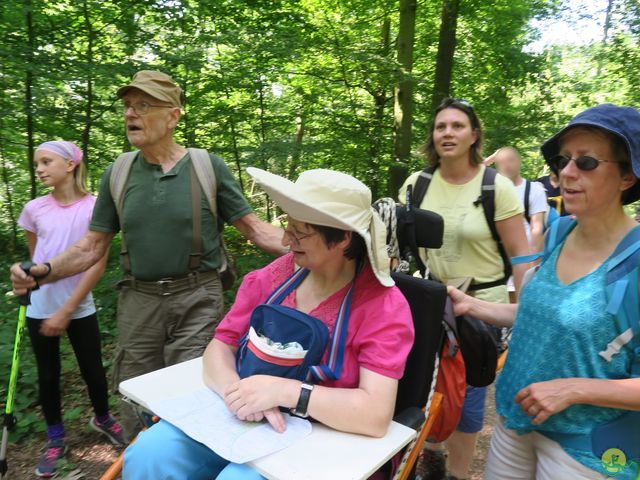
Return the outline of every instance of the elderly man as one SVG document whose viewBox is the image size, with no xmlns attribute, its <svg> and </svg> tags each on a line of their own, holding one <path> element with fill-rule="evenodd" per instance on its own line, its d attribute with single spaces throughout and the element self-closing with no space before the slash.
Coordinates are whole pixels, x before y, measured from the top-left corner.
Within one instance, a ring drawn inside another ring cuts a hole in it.
<svg viewBox="0 0 640 480">
<path fill-rule="evenodd" d="M 85 271 L 104 255 L 116 233 L 122 229 L 124 247 L 122 254 L 124 277 L 119 286 L 118 321 L 118 345 L 114 367 L 114 383 L 201 355 L 212 337 L 223 312 L 223 300 L 219 271 L 223 260 L 220 242 L 222 220 L 233 225 L 249 240 L 268 252 L 283 254 L 282 230 L 258 219 L 243 196 L 234 178 L 222 159 L 209 155 L 215 177 L 217 212 L 212 212 L 203 190 L 192 196 L 195 170 L 189 151 L 174 140 L 174 131 L 181 117 L 184 94 L 168 75 L 155 71 L 140 71 L 116 93 L 122 99 L 127 138 L 139 150 L 132 161 L 123 186 L 122 202 L 117 206 L 112 195 L 113 187 L 111 180 L 114 164 L 107 169 L 103 176 L 89 231 L 80 241 L 47 263 L 34 266 L 29 277 L 15 264 L 10 274 L 17 294 L 36 286 L 34 278 L 40 283 L 47 283 Z M 123 422 L 130 435 L 136 430 L 135 417 L 123 407 Z"/>
</svg>

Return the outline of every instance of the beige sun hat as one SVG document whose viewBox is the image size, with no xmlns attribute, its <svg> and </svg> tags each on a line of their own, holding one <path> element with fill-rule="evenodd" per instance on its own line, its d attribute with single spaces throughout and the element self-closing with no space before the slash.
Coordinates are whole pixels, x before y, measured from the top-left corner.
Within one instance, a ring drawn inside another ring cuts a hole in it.
<svg viewBox="0 0 640 480">
<path fill-rule="evenodd" d="M 325 169 L 316 169 L 302 172 L 295 183 L 285 178 L 254 167 L 248 167 L 247 171 L 280 208 L 297 221 L 351 231 L 358 233 L 365 241 L 372 270 L 381 284 L 385 286 L 393 286 L 394 282 L 390 275 L 390 259 L 387 252 L 386 241 L 386 229 L 377 212 L 371 206 L 371 192 L 367 186 L 352 176 L 336 171 Z"/>
</svg>

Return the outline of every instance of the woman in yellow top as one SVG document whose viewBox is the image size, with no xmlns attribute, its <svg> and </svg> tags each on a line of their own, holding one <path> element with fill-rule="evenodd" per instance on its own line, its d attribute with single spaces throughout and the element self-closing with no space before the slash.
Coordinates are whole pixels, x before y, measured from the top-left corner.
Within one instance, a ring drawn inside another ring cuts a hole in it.
<svg viewBox="0 0 640 480">
<path fill-rule="evenodd" d="M 479 199 L 484 171 L 482 152 L 483 134 L 480 120 L 470 104 L 463 100 L 450 98 L 444 100 L 436 110 L 427 140 L 421 151 L 426 157 L 429 165 L 436 167 L 425 196 L 418 207 L 439 213 L 444 218 L 444 235 L 442 248 L 420 252 L 432 276 L 446 283 L 457 283 L 470 278 L 474 296 L 490 301 L 505 303 L 509 301 L 506 283 L 483 289 L 474 289 L 473 285 L 496 282 L 504 277 L 504 264 L 485 218 L 482 204 Z M 450 478 L 466 478 L 473 456 L 478 432 L 482 429 L 486 388 L 468 387 L 460 422 L 456 430 L 446 442 L 449 455 Z M 495 177 L 495 225 L 508 257 L 527 255 L 529 251 L 523 224 L 523 207 L 511 182 L 499 174 Z M 425 451 L 432 469 L 431 478 L 438 478 L 437 471 L 444 475 L 444 457 L 437 446 L 434 451 Z M 400 202 L 404 201 L 408 185 L 415 185 L 421 172 L 416 172 L 408 178 L 399 193 Z M 513 266 L 514 281 L 518 290 L 527 264 Z"/>
</svg>

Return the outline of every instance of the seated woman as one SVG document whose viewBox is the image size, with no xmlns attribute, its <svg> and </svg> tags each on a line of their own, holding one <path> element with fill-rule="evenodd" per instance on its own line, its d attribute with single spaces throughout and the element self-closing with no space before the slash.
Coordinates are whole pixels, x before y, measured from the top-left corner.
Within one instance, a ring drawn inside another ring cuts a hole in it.
<svg viewBox="0 0 640 480">
<path fill-rule="evenodd" d="M 285 430 L 285 421 L 279 407 L 293 409 L 337 430 L 379 437 L 385 435 L 393 414 L 398 380 L 402 376 L 407 356 L 413 343 L 413 324 L 408 304 L 391 279 L 386 244 L 386 229 L 371 206 L 371 193 L 365 185 L 351 176 L 328 170 L 313 170 L 302 173 L 295 183 L 258 169 L 249 168 L 248 172 L 289 216 L 282 242 L 292 251 L 262 269 L 246 275 L 231 309 L 216 329 L 215 336 L 204 354 L 204 382 L 224 399 L 228 408 L 241 420 L 258 421 L 266 419 L 277 432 Z M 302 282 L 282 301 L 282 305 L 307 313 L 322 321 L 332 331 L 345 293 L 353 286 L 342 373 L 337 380 L 321 382 L 314 386 L 295 380 L 265 375 L 256 375 L 241 379 L 236 370 L 236 354 L 239 343 L 248 330 L 251 313 L 299 267 L 305 267 L 309 272 Z M 247 466 L 232 464 L 162 420 L 140 436 L 125 452 L 123 479 L 245 479 L 262 477 Z"/>
<path fill-rule="evenodd" d="M 625 345 L 623 332 L 628 331 L 621 319 L 630 311 L 630 321 L 638 322 L 637 293 L 632 286 L 626 289 L 625 309 L 615 314 L 608 312 L 612 297 L 607 292 L 607 272 L 618 264 L 617 246 L 631 240 L 630 234 L 637 225 L 622 207 L 640 199 L 640 114 L 636 109 L 605 104 L 584 111 L 541 147 L 548 165 L 558 174 L 564 205 L 575 220 L 565 217 L 557 220 L 548 233 L 546 257 L 532 279 L 522 290 L 519 305 L 498 305 L 467 296 L 455 289 L 449 289 L 457 314 L 469 314 L 498 326 L 515 325 L 507 359 L 496 386 L 496 406 L 500 417 L 493 436 L 484 479 L 604 479 L 611 475 L 618 479 L 636 479 L 638 472 L 638 440 L 629 440 L 640 432 L 640 399 L 640 380 L 632 365 L 640 359 L 640 351 L 634 354 L 633 341 Z M 624 416 L 622 431 L 610 428 Z M 626 309 L 627 301 L 635 302 L 635 308 Z M 562 224 L 566 235 L 555 234 Z M 631 273 L 638 276 L 637 263 Z M 603 433 L 606 427 L 612 435 Z"/>
</svg>

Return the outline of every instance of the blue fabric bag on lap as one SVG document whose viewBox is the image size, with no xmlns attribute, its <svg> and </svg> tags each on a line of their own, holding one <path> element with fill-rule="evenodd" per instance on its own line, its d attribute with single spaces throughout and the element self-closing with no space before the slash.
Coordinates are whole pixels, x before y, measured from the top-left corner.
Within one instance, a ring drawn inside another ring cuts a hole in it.
<svg viewBox="0 0 640 480">
<path fill-rule="evenodd" d="M 279 286 L 263 304 L 257 306 L 252 313 L 248 331 L 239 342 L 239 348 L 236 355 L 236 368 L 241 378 L 262 374 L 311 382 L 337 380 L 341 375 L 349 314 L 354 280 L 345 296 L 339 309 L 331 341 L 328 327 L 319 319 L 298 310 L 279 304 L 304 280 L 310 271 L 301 267 Z M 326 364 L 322 364 L 322 359 L 330 342 L 330 349 Z"/>
<path fill-rule="evenodd" d="M 238 373 L 242 378 L 253 375 L 263 374 L 301 380 L 306 380 L 309 368 L 320 363 L 329 339 L 329 329 L 319 320 L 295 309 L 279 305 L 262 304 L 256 307 L 251 317 L 249 332 L 244 338 L 237 357 Z"/>
</svg>

